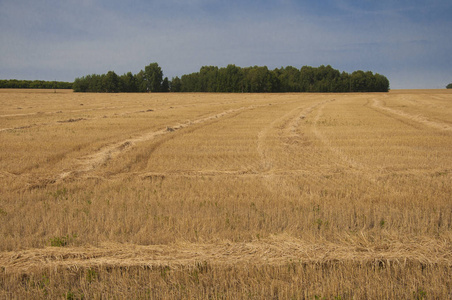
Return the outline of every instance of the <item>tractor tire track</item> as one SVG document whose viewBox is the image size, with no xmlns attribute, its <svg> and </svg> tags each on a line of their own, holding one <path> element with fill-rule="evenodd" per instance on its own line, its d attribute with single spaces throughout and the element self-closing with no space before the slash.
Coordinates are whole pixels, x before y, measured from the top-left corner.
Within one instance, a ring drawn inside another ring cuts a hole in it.
<svg viewBox="0 0 452 300">
<path fill-rule="evenodd" d="M 267 190 L 279 196 L 284 194 L 280 192 L 282 185 L 287 190 L 296 195 L 299 191 L 298 188 L 288 181 L 295 176 L 306 175 L 312 177 L 312 172 L 305 170 L 299 170 L 299 167 L 294 170 L 286 171 L 288 170 L 281 165 L 287 162 L 275 161 L 270 154 L 272 148 L 266 145 L 270 131 L 274 129 L 278 130 L 277 143 L 282 146 L 282 151 L 286 151 L 289 144 L 295 143 L 302 138 L 299 132 L 297 132 L 300 122 L 320 106 L 329 101 L 322 101 L 309 106 L 310 107 L 300 106 L 295 108 L 272 122 L 258 133 L 258 137 L 257 150 L 261 160 L 261 164 L 260 168 L 257 172 L 262 179 L 263 183 Z M 276 125 L 282 123 L 280 126 Z"/>
<path fill-rule="evenodd" d="M 143 110 L 126 112 L 118 114 L 119 113 L 114 113 L 108 116 L 107 115 L 96 117 L 82 117 L 59 120 L 47 123 L 38 123 L 30 124 L 8 128 L 4 128 L 0 129 L 0 133 L 1 132 L 20 130 L 27 129 L 37 127 L 49 126 L 60 125 L 66 123 L 70 123 L 82 121 L 92 121 L 100 119 L 110 118 L 130 115 L 143 113 L 147 113 L 157 111 L 154 109 L 147 109 Z M 159 110 L 168 110 L 172 108 L 167 108 Z M 71 113 L 76 111 L 66 111 Z M 53 114 L 52 112 L 47 114 Z M 112 109 L 111 107 L 107 109 Z"/>
<path fill-rule="evenodd" d="M 370 107 L 380 112 L 385 113 L 390 117 L 395 118 L 403 122 L 400 118 L 410 120 L 408 121 L 413 121 L 418 124 L 431 128 L 439 130 L 448 132 L 452 131 L 452 125 L 443 122 L 433 121 L 421 115 L 413 115 L 400 110 L 393 109 L 386 106 L 383 100 L 374 98 Z"/>
<path fill-rule="evenodd" d="M 322 114 L 323 114 L 323 110 L 327 103 L 323 103 L 319 109 L 318 110 L 316 115 L 314 119 L 314 125 L 312 129 L 312 131 L 317 138 L 332 152 L 341 160 L 351 167 L 355 169 L 359 169 L 360 170 L 365 169 L 363 165 L 355 161 L 342 152 L 341 150 L 331 144 L 328 138 L 321 133 L 318 128 L 319 121 Z"/>
<path fill-rule="evenodd" d="M 289 128 L 289 136 L 294 137 L 299 137 L 299 133 L 296 132 L 296 128 L 298 128 L 299 122 L 303 119 L 324 102 L 317 103 L 308 107 L 303 109 L 303 106 L 298 107 L 290 111 L 281 117 L 275 120 L 258 133 L 257 150 L 261 159 L 261 172 L 267 173 L 271 172 L 274 167 L 274 161 L 269 157 L 268 152 L 269 147 L 265 147 L 265 142 L 268 137 L 269 131 L 282 121 L 286 121 L 282 126 L 282 128 Z M 295 115 L 295 117 L 291 116 Z"/>
<path fill-rule="evenodd" d="M 0 118 L 15 117 L 25 117 L 37 115 L 47 115 L 60 114 L 64 112 L 60 110 L 61 111 L 41 112 L 28 113 L 18 114 L 10 114 L 0 115 Z M 123 108 L 126 106 L 118 106 L 110 107 L 106 106 L 106 107 L 93 108 L 85 109 L 69 110 L 65 110 L 64 113 L 73 113 L 86 112 L 99 110 L 114 109 Z"/>
<path fill-rule="evenodd" d="M 148 141 L 164 135 L 171 134 L 176 131 L 196 125 L 215 120 L 232 114 L 241 112 L 242 111 L 256 108 L 256 106 L 251 106 L 227 110 L 217 114 L 212 115 L 192 121 L 190 121 L 173 125 L 160 130 L 148 132 L 137 137 L 127 139 L 104 147 L 95 153 L 90 155 L 79 158 L 75 167 L 70 170 L 60 173 L 56 178 L 56 182 L 62 181 L 91 171 L 104 164 L 118 155 L 125 152 L 130 148 L 139 143 Z"/>
<path fill-rule="evenodd" d="M 20 130 L 32 128 L 37 127 L 57 125 L 63 123 L 67 123 L 81 121 L 89 121 L 101 119 L 132 115 L 144 113 L 164 111 L 182 108 L 202 106 L 206 104 L 202 103 L 201 104 L 181 105 L 175 105 L 166 107 L 154 108 L 149 108 L 149 106 L 140 110 L 136 110 L 119 113 L 110 113 L 109 115 L 105 115 L 97 117 L 86 117 L 72 118 L 45 123 L 39 123 L 29 124 L 7 128 L 1 128 L 0 131 L 1 132 Z M 42 112 L 22 114 L 18 114 L 0 115 L 0 117 L 15 117 L 24 116 L 26 117 L 36 115 L 41 115 L 68 114 L 93 111 L 100 110 L 111 110 L 124 108 L 127 106 L 114 106 L 112 107 L 107 107 L 88 109 L 58 111 L 54 112 Z M 227 102 L 222 102 L 217 104 L 229 105 L 238 103 L 240 101 L 231 101 Z"/>
<path fill-rule="evenodd" d="M 172 134 L 165 135 L 146 147 L 146 155 L 140 158 L 140 162 L 135 161 L 125 164 L 120 171 L 118 171 L 109 174 L 109 177 L 123 173 L 130 173 L 130 170 L 134 169 L 135 170 L 146 169 L 148 162 L 156 151 L 166 143 L 182 135 L 190 134 L 207 126 L 210 126 L 219 122 L 223 122 L 227 119 L 235 118 L 245 110 L 252 110 L 258 107 L 268 106 L 266 105 L 255 105 L 244 108 L 231 110 L 226 114 L 220 114 L 213 117 L 210 115 L 205 118 L 201 118 L 196 121 L 192 121 L 186 122 L 190 126 L 184 127 L 184 131 L 179 133 L 178 127 L 167 127 L 166 132 L 175 132 Z M 228 173 L 228 171 L 217 171 L 220 173 Z M 179 172 L 183 174 L 187 171 L 183 170 Z M 189 172 L 190 173 L 195 173 L 199 171 Z M 206 119 L 209 122 L 202 121 Z M 168 171 L 164 172 L 168 174 Z M 240 169 L 238 172 L 241 173 Z"/>
<path fill-rule="evenodd" d="M 314 119 L 314 125 L 312 129 L 312 133 L 316 136 L 319 141 L 325 145 L 325 147 L 338 159 L 334 161 L 337 164 L 339 173 L 346 173 L 350 175 L 355 176 L 369 182 L 371 186 L 368 188 L 378 189 L 380 188 L 379 177 L 381 170 L 377 169 L 372 169 L 368 166 L 362 163 L 357 161 L 345 153 L 339 148 L 334 146 L 331 142 L 319 129 L 319 121 L 325 107 L 329 103 L 324 103 L 319 109 Z M 329 184 L 337 187 L 341 185 L 337 178 L 326 175 L 326 178 L 330 177 Z"/>
</svg>

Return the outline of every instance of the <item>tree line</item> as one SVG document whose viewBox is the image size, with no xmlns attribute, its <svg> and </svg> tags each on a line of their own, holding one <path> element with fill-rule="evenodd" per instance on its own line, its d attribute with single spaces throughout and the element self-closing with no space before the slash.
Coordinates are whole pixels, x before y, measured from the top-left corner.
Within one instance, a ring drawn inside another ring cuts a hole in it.
<svg viewBox="0 0 452 300">
<path fill-rule="evenodd" d="M 258 66 L 243 68 L 231 64 L 226 67 L 221 68 L 214 66 L 204 66 L 197 72 L 173 78 L 170 82 L 167 77 L 163 78 L 163 72 L 157 63 L 152 63 L 136 74 L 129 73 L 119 76 L 111 70 L 107 74 L 99 75 L 94 74 L 75 79 L 73 86 L 74 92 L 212 92 L 239 93 L 243 92 L 250 93 L 289 92 L 387 92 L 389 88 L 389 81 L 385 76 L 369 71 L 364 72 L 360 70 L 350 73 L 337 71 L 329 65 L 316 67 L 304 66 L 300 69 L 291 66 L 278 68 L 270 70 L 265 66 Z"/>
<path fill-rule="evenodd" d="M 0 88 L 4 88 L 25 89 L 72 89 L 72 83 L 70 82 L 53 81 L 33 80 L 22 80 L 12 79 L 10 80 L 0 80 Z"/>
<path fill-rule="evenodd" d="M 370 71 L 356 71 L 350 74 L 333 69 L 330 65 L 317 67 L 304 66 L 300 69 L 291 66 L 278 68 L 270 70 L 265 66 L 261 67 L 257 66 L 244 68 L 238 67 L 234 65 L 229 65 L 224 68 L 220 68 L 212 66 L 205 66 L 201 68 L 199 72 L 184 75 L 180 78 L 173 78 L 171 85 L 172 91 L 191 92 L 295 92 L 387 92 L 389 89 L 389 80 L 384 76 L 377 73 L 375 75 Z"/>
<path fill-rule="evenodd" d="M 452 89 L 452 83 L 451 83 L 447 85 L 446 88 L 448 89 Z"/>
<path fill-rule="evenodd" d="M 99 75 L 95 74 L 85 76 L 80 78 L 76 78 L 73 84 L 73 88 L 74 92 L 105 92 L 109 93 L 122 92 L 170 92 L 170 84 L 167 77 L 163 78 L 163 74 L 162 70 L 157 63 L 151 63 L 138 73 L 134 75 L 130 72 L 120 76 L 113 71 L 110 71 L 106 74 Z"/>
</svg>

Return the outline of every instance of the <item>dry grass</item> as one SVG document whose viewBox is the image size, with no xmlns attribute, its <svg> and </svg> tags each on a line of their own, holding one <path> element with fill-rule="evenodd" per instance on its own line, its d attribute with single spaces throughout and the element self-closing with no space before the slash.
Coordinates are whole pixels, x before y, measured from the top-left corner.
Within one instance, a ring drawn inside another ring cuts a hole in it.
<svg viewBox="0 0 452 300">
<path fill-rule="evenodd" d="M 0 155 L 0 298 L 207 298 L 211 299 L 244 298 L 370 299 L 381 298 L 451 298 L 452 281 L 452 93 L 447 90 L 392 91 L 388 94 L 77 94 L 69 92 L 0 90 L 0 133 L 2 144 Z"/>
</svg>

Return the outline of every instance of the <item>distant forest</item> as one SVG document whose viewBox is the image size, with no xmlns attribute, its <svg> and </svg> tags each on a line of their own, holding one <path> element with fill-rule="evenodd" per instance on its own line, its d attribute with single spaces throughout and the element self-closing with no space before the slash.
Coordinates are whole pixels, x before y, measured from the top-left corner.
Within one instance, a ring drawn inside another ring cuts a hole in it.
<svg viewBox="0 0 452 300">
<path fill-rule="evenodd" d="M 25 89 L 72 89 L 72 83 L 70 82 L 51 81 L 33 80 L 22 80 L 12 79 L 10 80 L 0 80 L 0 88 L 4 88 Z"/>
<path fill-rule="evenodd" d="M 389 81 L 385 76 L 369 71 L 355 71 L 351 74 L 333 69 L 330 65 L 317 67 L 304 66 L 300 69 L 291 66 L 278 68 L 270 70 L 265 66 L 261 67 L 257 66 L 244 68 L 233 65 L 221 68 L 214 66 L 204 66 L 197 72 L 173 78 L 170 82 L 167 77 L 163 78 L 163 72 L 157 63 L 152 63 L 136 74 L 129 73 L 119 76 L 113 71 L 100 75 L 94 74 L 75 79 L 73 86 L 74 92 L 222 92 L 241 93 L 300 92 L 389 92 Z"/>
</svg>

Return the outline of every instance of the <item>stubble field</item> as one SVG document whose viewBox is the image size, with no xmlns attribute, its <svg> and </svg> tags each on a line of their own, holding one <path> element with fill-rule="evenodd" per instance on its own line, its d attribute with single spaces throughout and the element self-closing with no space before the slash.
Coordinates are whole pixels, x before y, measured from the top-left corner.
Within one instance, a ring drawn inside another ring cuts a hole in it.
<svg viewBox="0 0 452 300">
<path fill-rule="evenodd" d="M 452 291 L 452 92 L 447 90 L 398 90 L 387 93 L 311 94 L 78 94 L 67 91 L 0 90 L 0 298 L 94 299 L 99 298 L 178 299 L 182 298 L 225 299 L 241 298 L 252 299 L 373 299 L 377 298 L 408 299 L 451 299 Z"/>
</svg>

